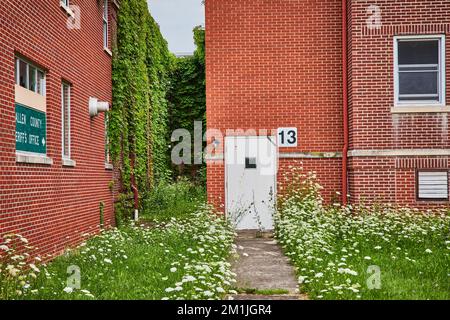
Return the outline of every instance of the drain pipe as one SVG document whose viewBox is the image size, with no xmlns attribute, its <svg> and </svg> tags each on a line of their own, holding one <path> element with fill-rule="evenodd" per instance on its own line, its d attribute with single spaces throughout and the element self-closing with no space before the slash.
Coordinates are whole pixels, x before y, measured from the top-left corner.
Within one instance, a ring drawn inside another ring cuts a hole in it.
<svg viewBox="0 0 450 320">
<path fill-rule="evenodd" d="M 348 161 L 349 141 L 348 98 L 348 47 L 347 47 L 348 36 L 347 7 L 347 0 L 342 0 L 342 56 L 343 86 L 343 114 L 344 144 L 342 158 L 342 204 L 347 206 L 348 202 Z"/>
</svg>

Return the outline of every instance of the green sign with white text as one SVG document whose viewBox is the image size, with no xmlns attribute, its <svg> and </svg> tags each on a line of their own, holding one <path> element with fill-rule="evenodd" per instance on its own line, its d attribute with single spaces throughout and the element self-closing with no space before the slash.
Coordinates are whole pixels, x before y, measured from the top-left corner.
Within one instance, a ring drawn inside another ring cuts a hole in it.
<svg viewBox="0 0 450 320">
<path fill-rule="evenodd" d="M 46 113 L 44 112 L 33 109 L 20 104 L 15 104 L 16 122 L 16 151 L 22 151 L 42 154 L 46 154 Z"/>
</svg>

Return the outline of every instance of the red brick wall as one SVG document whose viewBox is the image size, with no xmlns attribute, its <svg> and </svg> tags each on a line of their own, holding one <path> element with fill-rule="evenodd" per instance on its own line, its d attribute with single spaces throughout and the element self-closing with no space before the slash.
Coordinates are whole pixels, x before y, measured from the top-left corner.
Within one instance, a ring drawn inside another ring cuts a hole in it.
<svg viewBox="0 0 450 320">
<path fill-rule="evenodd" d="M 297 127 L 299 136 L 298 148 L 279 149 L 281 153 L 288 152 L 341 152 L 343 144 L 342 110 L 341 25 L 341 0 L 313 1 L 296 0 L 292 1 L 280 0 L 207 0 L 206 5 L 206 14 L 207 122 L 208 128 L 220 129 L 223 133 L 227 129 L 264 129 L 271 130 L 280 127 Z M 316 161 L 307 160 L 320 175 L 327 187 L 325 191 L 328 199 L 340 183 L 340 161 L 335 159 L 321 159 Z M 208 165 L 208 194 L 211 200 L 224 199 L 224 178 L 223 165 L 211 162 Z M 296 162 L 292 159 L 283 159 L 283 165 Z"/>
<path fill-rule="evenodd" d="M 341 151 L 343 142 L 341 84 L 341 1 L 287 1 L 277 0 L 227 1 L 211 0 L 206 4 L 207 80 L 207 111 L 208 127 L 216 129 L 273 129 L 279 127 L 296 126 L 299 131 L 299 147 L 295 149 L 281 149 L 280 152 Z M 352 157 L 349 162 L 349 187 L 352 202 L 389 202 L 418 207 L 448 206 L 448 202 L 437 203 L 416 201 L 416 170 L 425 168 L 449 170 L 446 158 L 425 166 L 413 152 L 417 149 L 437 149 L 445 151 L 450 149 L 447 113 L 394 114 L 390 112 L 394 104 L 393 55 L 393 36 L 398 35 L 429 34 L 446 34 L 447 64 L 450 59 L 450 1 L 408 0 L 354 1 L 348 0 L 349 96 L 350 150 L 409 150 L 411 156 L 399 157 Z M 320 161 L 307 161 L 325 185 L 324 194 L 328 201 L 339 186 L 340 161 L 334 159 L 320 159 Z M 209 163 L 208 168 L 208 191 L 212 200 L 224 199 L 223 167 Z M 373 32 L 367 29 L 368 7 L 374 4 L 379 5 L 382 17 L 382 29 Z M 447 67 L 447 105 L 450 100 L 450 72 Z M 415 162 L 412 166 L 398 166 L 401 159 Z M 281 174 L 285 165 L 293 164 L 293 160 L 283 159 Z"/>
<path fill-rule="evenodd" d="M 99 115 L 91 120 L 88 110 L 89 97 L 96 97 L 103 101 L 111 101 L 111 58 L 103 49 L 102 22 L 102 1 L 71 0 L 71 4 L 79 6 L 81 10 L 81 30 L 70 30 L 66 27 L 67 13 L 61 8 L 59 0 L 2 0 L 0 15 L 0 219 L 0 235 L 12 232 L 19 233 L 28 238 L 32 246 L 39 246 L 39 253 L 53 255 L 68 246 L 78 243 L 84 233 L 98 232 L 100 219 L 100 201 L 105 203 L 105 225 L 113 224 L 113 195 L 108 186 L 113 177 L 112 171 L 105 170 L 104 159 L 104 115 Z M 47 156 L 53 159 L 53 165 L 37 165 L 16 163 L 15 149 L 14 64 L 15 52 L 20 54 L 48 71 L 46 76 L 47 104 Z M 71 101 L 71 147 L 72 159 L 76 161 L 76 167 L 63 167 L 61 156 L 61 84 L 62 78 L 72 84 Z M 114 16 L 114 5 L 110 4 L 110 15 Z M 111 30 L 115 30 L 114 19 L 110 19 Z"/>
<path fill-rule="evenodd" d="M 394 1 L 390 0 L 372 1 L 360 1 L 351 1 L 351 16 L 352 26 L 350 35 L 352 40 L 350 49 L 351 59 L 351 72 L 350 141 L 352 150 L 392 149 L 450 149 L 450 143 L 448 127 L 448 113 L 392 114 L 391 109 L 394 105 L 394 62 L 393 36 L 400 35 L 446 34 L 447 88 L 447 105 L 450 105 L 450 71 L 448 67 L 450 59 L 450 1 L 410 0 Z M 402 158 L 367 157 L 365 158 L 353 158 L 350 164 L 350 191 L 353 201 L 373 202 L 378 201 L 421 207 L 448 206 L 448 202 L 439 204 L 416 201 L 415 188 L 415 172 L 421 165 L 406 168 L 396 166 L 396 161 Z M 378 5 L 382 15 L 382 29 L 371 32 L 368 31 L 366 21 L 369 16 L 366 10 L 372 4 Z M 432 168 L 449 170 L 449 165 L 438 161 Z M 418 158 L 410 155 L 411 160 Z"/>
<path fill-rule="evenodd" d="M 299 160 L 285 159 L 280 159 L 279 163 L 278 184 L 278 191 L 282 194 L 284 189 L 292 182 L 292 176 L 293 168 L 298 169 L 294 172 L 304 174 L 313 173 L 315 174 L 317 181 L 323 188 L 321 192 L 322 196 L 327 203 L 331 203 L 340 202 L 341 198 L 340 194 L 341 190 L 341 172 L 340 170 L 342 161 L 339 157 L 335 159 L 303 159 Z"/>
</svg>

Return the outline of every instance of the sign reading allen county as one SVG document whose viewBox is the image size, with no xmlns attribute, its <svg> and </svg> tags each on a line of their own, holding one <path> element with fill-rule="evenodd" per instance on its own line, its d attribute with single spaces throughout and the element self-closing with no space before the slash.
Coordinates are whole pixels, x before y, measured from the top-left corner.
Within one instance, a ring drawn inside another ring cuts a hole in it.
<svg viewBox="0 0 450 320">
<path fill-rule="evenodd" d="M 46 154 L 46 115 L 45 113 L 25 106 L 20 104 L 15 104 L 16 122 L 16 151 L 22 151 L 42 154 Z"/>
</svg>

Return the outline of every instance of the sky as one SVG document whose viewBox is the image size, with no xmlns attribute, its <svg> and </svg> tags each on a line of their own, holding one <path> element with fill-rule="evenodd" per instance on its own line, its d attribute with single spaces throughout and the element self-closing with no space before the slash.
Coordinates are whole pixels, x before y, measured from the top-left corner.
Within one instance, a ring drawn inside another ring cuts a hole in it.
<svg viewBox="0 0 450 320">
<path fill-rule="evenodd" d="M 192 30 L 195 26 L 204 25 L 204 7 L 201 0 L 147 0 L 151 14 L 159 25 L 163 35 L 168 42 L 170 51 L 176 54 L 192 53 L 195 49 Z"/>
</svg>

